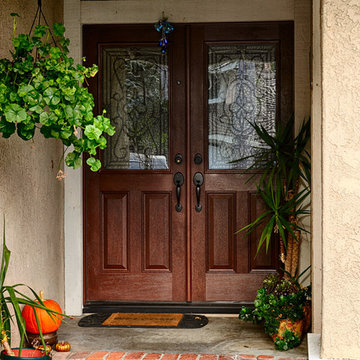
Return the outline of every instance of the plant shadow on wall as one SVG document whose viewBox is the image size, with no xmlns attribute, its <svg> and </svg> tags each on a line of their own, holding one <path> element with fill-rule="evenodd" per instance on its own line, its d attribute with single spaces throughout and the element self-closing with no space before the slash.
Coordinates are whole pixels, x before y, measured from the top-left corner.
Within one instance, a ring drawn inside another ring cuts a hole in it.
<svg viewBox="0 0 360 360">
<path fill-rule="evenodd" d="M 29 140 L 33 138 L 37 127 L 45 138 L 51 138 L 60 139 L 65 146 L 64 156 L 69 147 L 73 147 L 71 152 L 66 155 L 65 160 L 66 165 L 77 169 L 82 163 L 81 154 L 86 152 L 89 156 L 86 161 L 93 171 L 99 170 L 101 166 L 100 160 L 96 157 L 97 149 L 105 149 L 107 141 L 104 135 L 113 136 L 115 129 L 104 115 L 93 116 L 94 101 L 92 96 L 82 84 L 87 82 L 87 78 L 95 76 L 98 70 L 96 64 L 88 68 L 82 65 L 74 65 L 74 60 L 68 56 L 69 39 L 64 37 L 65 29 L 61 23 L 54 23 L 51 30 L 49 26 L 38 25 L 28 34 L 15 35 L 18 15 L 12 12 L 13 20 L 13 29 L 12 42 L 14 49 L 10 51 L 12 59 L 4 58 L 0 60 L 0 131 L 4 138 L 8 138 L 16 132 L 19 137 L 25 140 Z"/>
<path fill-rule="evenodd" d="M 48 323 L 51 328 L 56 329 L 60 326 L 61 320 L 65 315 L 61 313 L 61 309 L 53 300 L 44 300 L 41 295 L 39 297 L 32 288 L 23 284 L 5 285 L 6 276 L 10 260 L 11 253 L 6 245 L 5 234 L 5 217 L 4 217 L 2 250 L 0 274 L 0 337 L 1 343 L 4 349 L 1 353 L 2 360 L 13 358 L 21 359 L 22 356 L 27 358 L 41 357 L 46 360 L 50 360 L 44 338 L 43 329 L 44 331 L 44 323 Z M 30 319 L 32 319 L 32 325 L 38 331 L 43 352 L 39 343 L 35 349 L 27 349 L 22 353 L 25 340 L 28 337 L 26 331 L 28 327 Z M 11 332 L 12 324 L 17 326 L 20 336 L 20 341 L 19 348 L 15 349 L 11 349 Z M 29 292 L 35 297 L 35 301 L 25 293 Z M 20 307 L 26 305 L 22 312 Z"/>
<path fill-rule="evenodd" d="M 263 146 L 257 148 L 254 154 L 247 158 L 236 160 L 238 162 L 251 158 L 253 163 L 246 171 L 261 169 L 262 173 L 259 180 L 256 184 L 258 193 L 266 206 L 265 211 L 261 214 L 251 223 L 242 228 L 238 232 L 245 231 L 249 233 L 260 227 L 262 231 L 258 241 L 257 254 L 261 247 L 265 245 L 267 251 L 271 241 L 280 241 L 280 259 L 284 266 L 284 274 L 282 279 L 276 274 L 271 274 L 264 280 L 263 287 L 259 289 L 254 303 L 255 309 L 242 307 L 239 318 L 243 320 L 263 323 L 265 332 L 273 338 L 276 348 L 280 350 L 287 350 L 299 345 L 303 334 L 308 330 L 310 323 L 310 310 L 309 299 L 311 295 L 311 287 L 304 288 L 299 284 L 299 280 L 303 273 L 298 276 L 299 261 L 301 238 L 301 232 L 308 232 L 301 224 L 300 220 L 305 216 L 309 215 L 308 200 L 310 195 L 311 173 L 310 155 L 306 149 L 310 138 L 310 119 L 303 122 L 296 136 L 294 136 L 294 118 L 292 117 L 283 128 L 279 123 L 274 133 L 268 132 L 264 127 L 253 124 L 252 125 Z M 254 179 L 256 175 L 252 175 L 248 181 Z"/>
</svg>

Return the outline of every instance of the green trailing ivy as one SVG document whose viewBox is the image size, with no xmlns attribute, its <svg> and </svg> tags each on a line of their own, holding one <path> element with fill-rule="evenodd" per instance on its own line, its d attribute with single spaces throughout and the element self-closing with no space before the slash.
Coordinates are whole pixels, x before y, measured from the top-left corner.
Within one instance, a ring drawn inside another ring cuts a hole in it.
<svg viewBox="0 0 360 360">
<path fill-rule="evenodd" d="M 0 59 L 0 132 L 4 138 L 8 138 L 15 133 L 24 140 L 32 139 L 37 128 L 45 138 L 53 138 L 61 140 L 66 147 L 73 146 L 72 151 L 67 154 L 65 161 L 67 166 L 77 168 L 82 165 L 81 156 L 82 152 L 89 154 L 87 163 L 93 171 L 99 170 L 101 166 L 100 160 L 96 159 L 97 149 L 104 149 L 107 144 L 105 134 L 112 136 L 115 132 L 115 128 L 110 124 L 110 120 L 104 116 L 105 111 L 100 115 L 93 117 L 94 100 L 87 88 L 82 86 L 86 79 L 95 76 L 98 70 L 96 65 L 89 67 L 74 64 L 74 60 L 68 56 L 69 39 L 64 37 L 65 27 L 59 23 L 52 24 L 52 33 L 47 25 L 37 25 L 31 35 L 23 34 L 15 35 L 17 14 L 11 14 L 14 20 L 12 41 L 14 49 L 11 53 L 12 59 Z"/>
</svg>

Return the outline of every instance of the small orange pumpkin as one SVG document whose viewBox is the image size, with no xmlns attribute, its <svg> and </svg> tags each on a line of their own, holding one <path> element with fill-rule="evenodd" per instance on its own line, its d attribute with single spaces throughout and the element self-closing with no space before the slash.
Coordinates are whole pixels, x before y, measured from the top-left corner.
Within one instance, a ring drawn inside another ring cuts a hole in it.
<svg viewBox="0 0 360 360">
<path fill-rule="evenodd" d="M 62 316 L 54 313 L 51 317 L 45 310 L 38 308 L 34 308 L 34 310 L 29 305 L 25 305 L 22 312 L 22 317 L 24 318 L 26 325 L 26 331 L 31 333 L 38 334 L 39 332 L 34 312 L 35 311 L 37 315 L 41 329 L 43 333 L 48 333 L 55 332 L 59 327 L 61 323 Z M 48 299 L 44 299 L 42 290 L 40 293 L 40 298 L 44 305 L 48 308 L 58 313 L 63 313 L 59 305 L 56 301 Z"/>
<path fill-rule="evenodd" d="M 66 352 L 70 351 L 71 347 L 71 345 L 67 342 L 59 342 L 61 343 L 57 343 L 55 347 L 56 351 L 61 352 Z"/>
<path fill-rule="evenodd" d="M 45 345 L 46 351 L 48 353 L 50 353 L 52 351 L 52 347 L 49 345 Z M 42 345 L 40 345 L 38 349 L 42 351 L 44 351 L 44 346 Z"/>
</svg>

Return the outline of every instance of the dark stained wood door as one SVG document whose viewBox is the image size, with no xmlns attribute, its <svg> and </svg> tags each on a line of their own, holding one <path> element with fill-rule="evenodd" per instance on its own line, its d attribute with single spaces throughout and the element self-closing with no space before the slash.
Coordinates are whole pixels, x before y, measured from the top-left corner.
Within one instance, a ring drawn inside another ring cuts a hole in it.
<svg viewBox="0 0 360 360">
<path fill-rule="evenodd" d="M 191 140 L 191 153 L 190 182 L 197 171 L 204 175 L 204 183 L 201 187 L 201 203 L 204 207 L 200 213 L 195 210 L 196 199 L 195 186 L 191 184 L 191 255 L 192 287 L 191 292 L 193 301 L 252 301 L 266 274 L 279 270 L 278 248 L 275 241 L 267 253 L 263 249 L 255 259 L 258 238 L 261 232 L 261 227 L 249 237 L 242 233 L 235 235 L 236 231 L 255 219 L 260 213 L 264 206 L 257 196 L 253 181 L 247 183 L 248 175 L 244 175 L 242 169 L 249 167 L 249 160 L 237 164 L 230 161 L 249 156 L 254 148 L 261 145 L 249 123 L 257 123 L 273 131 L 277 122 L 289 119 L 293 111 L 293 36 L 292 23 L 277 23 L 205 24 L 194 24 L 189 31 L 190 42 L 191 98 L 190 128 Z M 192 160 L 196 153 L 203 154 L 204 161 L 198 165 Z"/>
<path fill-rule="evenodd" d="M 138 26 L 85 26 L 84 31 L 84 52 L 88 63 L 98 63 L 100 69 L 99 76 L 90 84 L 98 109 L 105 108 L 117 129 L 117 133 L 109 141 L 108 149 L 102 155 L 103 170 L 95 174 L 85 168 L 85 186 L 85 298 L 87 302 L 96 300 L 109 301 L 185 301 L 186 241 L 186 216 L 184 211 L 180 212 L 175 211 L 176 199 L 174 176 L 176 172 L 184 172 L 184 162 L 176 166 L 174 159 L 176 152 L 185 153 L 185 100 L 184 37 L 181 30 L 174 33 L 173 41 L 178 44 L 166 57 L 161 54 L 158 45 L 159 35 L 151 25 Z M 184 185 L 181 191 L 181 202 L 185 201 Z M 182 82 L 174 87 L 175 80 Z"/>
<path fill-rule="evenodd" d="M 104 301 L 134 301 L 157 302 L 252 301 L 262 280 L 267 273 L 277 271 L 279 266 L 277 245 L 272 246 L 267 255 L 263 251 L 254 259 L 259 231 L 248 238 L 242 234 L 235 235 L 235 231 L 256 217 L 263 206 L 257 197 L 254 184 L 247 182 L 242 170 L 247 164 L 234 164 L 229 161 L 248 155 L 257 141 L 247 121 L 259 122 L 270 129 L 290 116 L 293 108 L 292 71 L 293 65 L 292 23 L 275 23 L 223 24 L 176 24 L 174 33 L 170 35 L 168 56 L 163 57 L 158 46 L 159 35 L 151 25 L 90 25 L 84 27 L 84 54 L 89 64 L 99 63 L 100 73 L 90 84 L 97 108 L 106 108 L 110 117 L 119 130 L 102 155 L 103 169 L 98 173 L 92 173 L 85 165 L 84 180 L 84 246 L 85 302 Z M 181 212 L 176 210 L 177 199 L 174 178 L 179 171 L 184 177 L 180 199 L 182 206 Z M 195 206 L 198 202 L 194 177 L 196 173 L 203 178 L 203 184 L 199 187 L 201 211 Z M 181 154 L 183 160 L 179 165 L 175 160 L 176 154 Z"/>
</svg>

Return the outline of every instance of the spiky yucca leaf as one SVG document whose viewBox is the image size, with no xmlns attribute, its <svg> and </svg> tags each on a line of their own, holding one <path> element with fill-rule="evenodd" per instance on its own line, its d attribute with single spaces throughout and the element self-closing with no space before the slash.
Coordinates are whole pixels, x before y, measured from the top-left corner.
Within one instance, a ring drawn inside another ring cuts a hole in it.
<svg viewBox="0 0 360 360">
<path fill-rule="evenodd" d="M 307 145 L 310 138 L 310 119 L 303 122 L 296 136 L 294 136 L 294 119 L 293 117 L 283 126 L 278 123 L 275 133 L 268 132 L 262 125 L 251 124 L 263 145 L 256 148 L 254 154 L 247 158 L 252 158 L 252 164 L 245 172 L 256 169 L 261 170 L 262 174 L 256 185 L 259 194 L 266 205 L 267 210 L 251 223 L 236 232 L 246 231 L 248 235 L 260 225 L 264 225 L 259 241 L 256 255 L 264 244 L 268 250 L 274 232 L 278 233 L 286 248 L 287 244 L 287 234 L 289 233 L 296 239 L 294 230 L 308 231 L 290 219 L 310 213 L 304 207 L 305 201 L 310 193 L 311 170 L 310 155 L 306 150 Z M 298 192 L 299 180 L 303 181 L 304 189 Z M 247 181 L 254 179 L 257 174 L 252 174 Z M 231 162 L 239 162 L 245 159 L 239 159 Z"/>
</svg>

